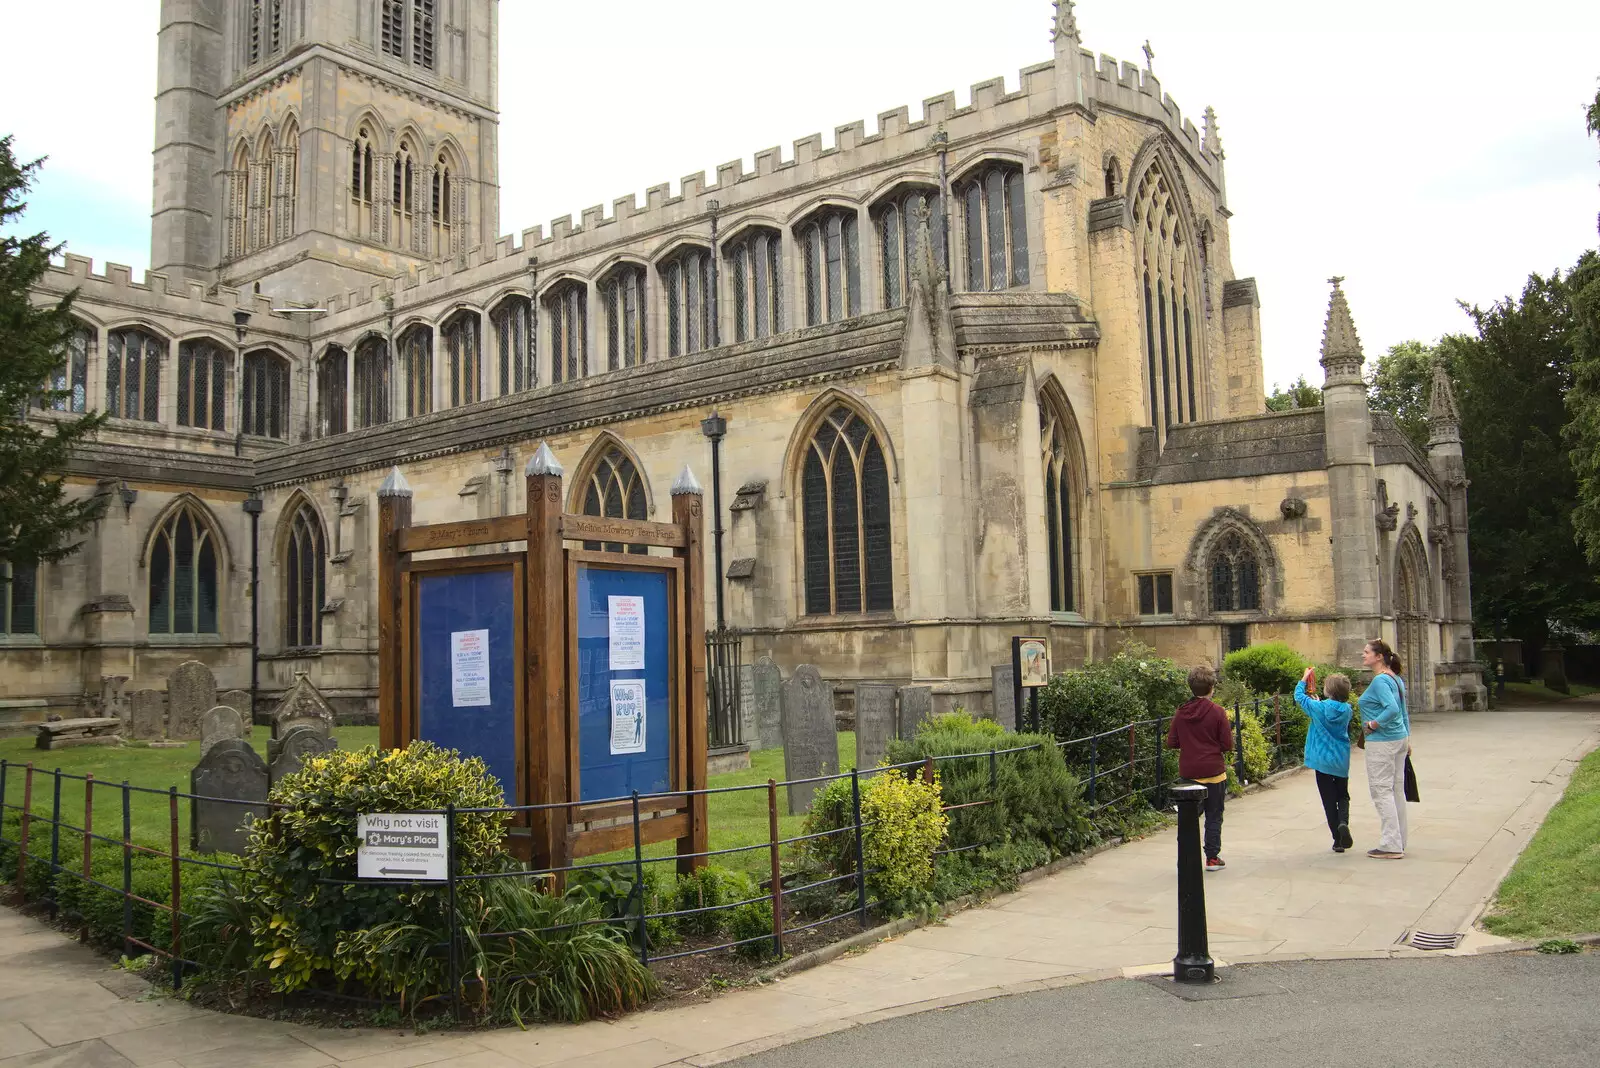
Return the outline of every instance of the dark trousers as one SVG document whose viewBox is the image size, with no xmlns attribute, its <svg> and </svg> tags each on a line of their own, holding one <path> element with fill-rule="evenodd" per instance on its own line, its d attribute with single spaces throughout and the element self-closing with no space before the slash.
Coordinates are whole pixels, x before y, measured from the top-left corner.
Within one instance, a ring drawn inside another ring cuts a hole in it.
<svg viewBox="0 0 1600 1068">
<path fill-rule="evenodd" d="M 1348 822 L 1349 801 L 1348 778 L 1335 776 L 1317 771 L 1315 777 L 1330 832 L 1337 838 L 1337 829 L 1340 824 Z"/>
<path fill-rule="evenodd" d="M 1220 855 L 1222 826 L 1227 788 L 1226 780 L 1220 782 L 1204 784 L 1208 790 L 1204 805 L 1204 851 L 1207 859 Z"/>
</svg>

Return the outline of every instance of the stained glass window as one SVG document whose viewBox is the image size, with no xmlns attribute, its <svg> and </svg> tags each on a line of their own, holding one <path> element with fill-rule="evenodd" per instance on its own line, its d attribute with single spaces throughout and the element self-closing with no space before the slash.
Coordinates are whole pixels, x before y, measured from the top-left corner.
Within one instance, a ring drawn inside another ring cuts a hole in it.
<svg viewBox="0 0 1600 1068">
<path fill-rule="evenodd" d="M 839 405 L 822 420 L 807 447 L 801 475 L 805 602 L 807 614 L 820 615 L 893 610 L 891 523 L 887 467 L 883 451 L 869 424 L 852 409 Z"/>
<path fill-rule="evenodd" d="M 218 634 L 219 588 L 218 561 L 215 538 L 207 521 L 193 505 L 185 504 L 176 509 L 163 521 L 152 542 L 148 564 L 149 630 L 151 634 Z"/>
</svg>

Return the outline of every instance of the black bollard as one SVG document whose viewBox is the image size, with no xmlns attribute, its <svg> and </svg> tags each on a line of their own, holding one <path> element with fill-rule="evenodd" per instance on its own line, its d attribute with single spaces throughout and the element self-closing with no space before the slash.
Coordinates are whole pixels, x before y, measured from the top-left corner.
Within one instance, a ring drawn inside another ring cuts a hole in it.
<svg viewBox="0 0 1600 1068">
<path fill-rule="evenodd" d="M 1173 978 L 1175 982 L 1208 983 L 1215 979 L 1214 960 L 1209 956 L 1200 824 L 1202 807 L 1207 795 L 1207 786 L 1199 784 L 1182 784 L 1171 787 L 1170 796 L 1178 807 L 1178 952 L 1173 961 Z"/>
</svg>

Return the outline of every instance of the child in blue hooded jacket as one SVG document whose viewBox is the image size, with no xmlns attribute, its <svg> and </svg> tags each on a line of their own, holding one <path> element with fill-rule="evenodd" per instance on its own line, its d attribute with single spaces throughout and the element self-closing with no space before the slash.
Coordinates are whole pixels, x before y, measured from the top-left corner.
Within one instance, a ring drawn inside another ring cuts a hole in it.
<svg viewBox="0 0 1600 1068">
<path fill-rule="evenodd" d="M 1341 854 L 1352 846 L 1353 840 L 1349 830 L 1349 796 L 1348 787 L 1350 750 L 1349 727 L 1354 711 L 1349 703 L 1350 685 L 1348 678 L 1341 674 L 1330 674 L 1323 684 L 1324 700 L 1309 696 L 1308 687 L 1315 687 L 1315 670 L 1308 668 L 1295 690 L 1294 699 L 1309 718 L 1304 750 L 1304 765 L 1313 770 L 1329 828 L 1333 836 L 1333 851 Z"/>
</svg>

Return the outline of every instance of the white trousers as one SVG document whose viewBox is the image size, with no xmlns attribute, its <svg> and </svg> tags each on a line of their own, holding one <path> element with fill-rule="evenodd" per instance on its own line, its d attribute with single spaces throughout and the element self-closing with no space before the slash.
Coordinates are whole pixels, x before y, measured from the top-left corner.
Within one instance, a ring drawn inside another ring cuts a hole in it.
<svg viewBox="0 0 1600 1068">
<path fill-rule="evenodd" d="M 1405 852 L 1407 841 L 1406 802 L 1404 792 L 1404 766 L 1409 747 L 1408 739 L 1377 741 L 1368 739 L 1365 748 L 1365 758 L 1370 794 L 1378 815 L 1380 826 L 1379 850 L 1398 853 Z"/>
</svg>

